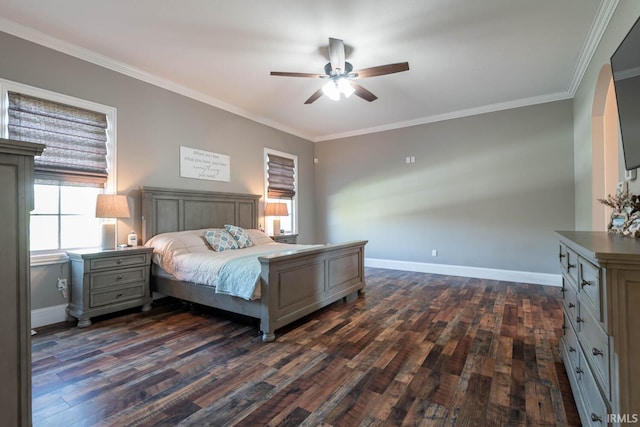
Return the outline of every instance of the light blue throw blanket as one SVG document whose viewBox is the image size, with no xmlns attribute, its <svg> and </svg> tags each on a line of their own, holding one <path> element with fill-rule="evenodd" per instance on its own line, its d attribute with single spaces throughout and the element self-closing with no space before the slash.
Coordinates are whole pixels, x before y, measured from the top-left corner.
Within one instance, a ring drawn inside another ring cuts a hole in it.
<svg viewBox="0 0 640 427">
<path fill-rule="evenodd" d="M 279 250 L 237 258 L 229 261 L 224 264 L 220 270 L 215 292 L 240 297 L 247 300 L 253 299 L 254 293 L 260 279 L 261 265 L 258 259 L 261 256 L 271 253 L 283 252 L 281 248 Z"/>
</svg>

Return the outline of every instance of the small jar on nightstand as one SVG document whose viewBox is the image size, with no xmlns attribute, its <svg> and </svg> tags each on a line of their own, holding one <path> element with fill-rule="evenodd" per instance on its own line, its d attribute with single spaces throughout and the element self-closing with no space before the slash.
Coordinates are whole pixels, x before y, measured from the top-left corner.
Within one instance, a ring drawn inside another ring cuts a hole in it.
<svg viewBox="0 0 640 427">
<path fill-rule="evenodd" d="M 298 234 L 281 234 L 279 235 L 274 235 L 270 236 L 275 242 L 279 243 L 296 244 L 297 242 L 297 238 Z"/>
<path fill-rule="evenodd" d="M 151 260 L 153 248 L 138 246 L 105 250 L 98 249 L 71 251 L 67 251 L 71 264 L 70 302 L 67 308 L 67 314 L 79 320 L 77 326 L 81 328 L 91 326 L 91 317 L 110 313 L 142 305 L 142 311 L 150 311 L 152 299 L 149 282 Z"/>
</svg>

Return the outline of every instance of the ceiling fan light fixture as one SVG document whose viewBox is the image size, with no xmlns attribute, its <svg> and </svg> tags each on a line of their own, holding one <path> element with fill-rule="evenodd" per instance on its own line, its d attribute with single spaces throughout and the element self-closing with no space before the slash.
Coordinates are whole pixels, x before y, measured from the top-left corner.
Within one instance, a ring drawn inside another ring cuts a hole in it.
<svg viewBox="0 0 640 427">
<path fill-rule="evenodd" d="M 351 96 L 355 91 L 355 90 L 346 78 L 339 78 L 337 79 L 332 79 L 325 84 L 322 88 L 323 93 L 332 100 L 337 101 L 340 99 L 341 94 L 347 98 Z"/>
<path fill-rule="evenodd" d="M 324 94 L 332 100 L 337 101 L 340 99 L 340 90 L 338 86 L 338 82 L 332 79 L 327 82 L 327 83 L 323 85 L 322 90 Z"/>
<path fill-rule="evenodd" d="M 346 78 L 343 78 L 339 79 L 337 84 L 340 91 L 346 98 L 350 97 L 355 91 L 355 90 L 350 83 Z"/>
</svg>

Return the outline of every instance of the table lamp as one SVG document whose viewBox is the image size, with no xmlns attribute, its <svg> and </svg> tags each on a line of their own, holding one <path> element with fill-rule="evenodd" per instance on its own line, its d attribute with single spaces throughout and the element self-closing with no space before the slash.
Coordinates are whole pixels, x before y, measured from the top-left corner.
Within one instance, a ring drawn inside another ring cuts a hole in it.
<svg viewBox="0 0 640 427">
<path fill-rule="evenodd" d="M 98 194 L 96 204 L 96 217 L 105 219 L 102 224 L 102 232 L 101 249 L 116 249 L 115 230 L 115 222 L 111 219 L 120 218 L 126 218 L 130 217 L 130 212 L 126 195 L 108 194 Z"/>
<path fill-rule="evenodd" d="M 273 235 L 280 235 L 280 217 L 289 215 L 286 203 L 268 203 L 265 207 L 265 217 L 271 216 L 276 218 L 273 219 Z"/>
</svg>

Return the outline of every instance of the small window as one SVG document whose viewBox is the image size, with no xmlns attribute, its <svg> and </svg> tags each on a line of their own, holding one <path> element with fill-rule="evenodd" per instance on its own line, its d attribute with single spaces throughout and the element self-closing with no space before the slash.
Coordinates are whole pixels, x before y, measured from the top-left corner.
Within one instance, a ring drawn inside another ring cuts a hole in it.
<svg viewBox="0 0 640 427">
<path fill-rule="evenodd" d="M 269 149 L 265 149 L 265 205 L 271 203 L 284 203 L 287 207 L 288 215 L 277 217 L 280 221 L 281 234 L 293 234 L 297 233 L 297 190 L 298 186 L 297 177 L 297 156 Z M 265 217 L 265 231 L 270 235 L 276 234 L 273 228 L 273 218 Z"/>
<path fill-rule="evenodd" d="M 66 249 L 100 246 L 100 220 L 95 218 L 95 206 L 97 195 L 106 192 L 113 192 L 115 172 L 115 109 L 74 98 L 11 82 L 0 80 L 0 92 L 2 109 L 0 135 L 10 139 L 42 143 L 46 146 L 42 155 L 35 158 L 34 209 L 31 213 L 31 223 L 30 238 L 32 255 L 58 253 Z"/>
</svg>

